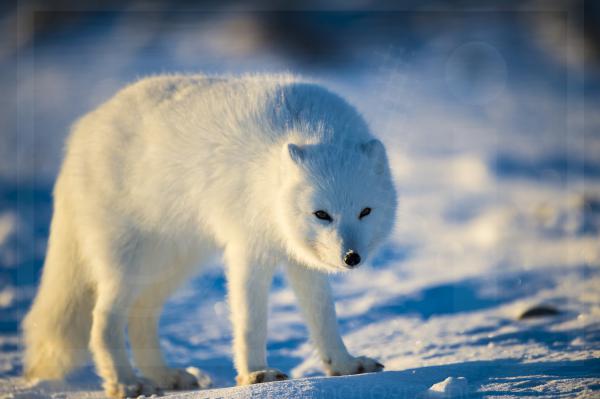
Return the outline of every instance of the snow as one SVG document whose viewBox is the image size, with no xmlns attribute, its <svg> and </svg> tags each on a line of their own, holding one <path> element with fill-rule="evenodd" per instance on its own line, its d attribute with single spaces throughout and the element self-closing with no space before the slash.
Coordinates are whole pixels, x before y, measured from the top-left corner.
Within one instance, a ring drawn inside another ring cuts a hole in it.
<svg viewBox="0 0 600 399">
<path fill-rule="evenodd" d="M 161 343 L 172 366 L 201 368 L 212 380 L 214 388 L 194 392 L 168 393 L 173 398 L 252 397 L 449 397 L 459 390 L 458 397 L 592 397 L 600 395 L 600 132 L 597 96 L 582 97 L 577 70 L 565 69 L 532 47 L 531 32 L 520 30 L 509 22 L 469 23 L 450 29 L 447 24 L 415 46 L 404 48 L 391 35 L 354 50 L 358 55 L 346 69 L 296 63 L 269 45 L 252 13 L 235 13 L 166 31 L 156 37 L 142 27 L 127 23 L 132 14 L 124 12 L 73 37 L 59 37 L 19 53 L 18 103 L 0 109 L 8 134 L 0 138 L 0 397 L 27 398 L 101 398 L 100 383 L 91 366 L 78 371 L 65 382 L 43 382 L 29 386 L 20 378 L 22 345 L 17 327 L 34 295 L 43 259 L 51 211 L 51 185 L 60 162 L 62 143 L 70 124 L 80 115 L 105 100 L 121 86 L 141 75 L 169 71 L 239 72 L 292 70 L 310 75 L 345 96 L 360 109 L 387 147 L 400 197 L 396 231 L 369 265 L 332 278 L 341 331 L 351 352 L 376 358 L 386 365 L 383 373 L 325 378 L 284 275 L 275 277 L 269 319 L 269 362 L 295 379 L 236 388 L 230 348 L 231 335 L 222 266 L 218 262 L 185 286 L 168 302 L 161 320 Z M 471 83 L 460 71 L 471 53 L 483 54 L 483 77 Z M 519 320 L 524 311 L 541 306 L 557 309 L 558 314 Z M 11 74 L 0 77 L 2 87 L 14 87 Z"/>
<path fill-rule="evenodd" d="M 445 397 L 449 398 L 454 397 L 460 397 L 468 395 L 468 380 L 464 377 L 448 377 L 443 381 L 435 384 L 430 387 L 428 391 L 429 396 L 433 398 L 440 397 Z"/>
</svg>

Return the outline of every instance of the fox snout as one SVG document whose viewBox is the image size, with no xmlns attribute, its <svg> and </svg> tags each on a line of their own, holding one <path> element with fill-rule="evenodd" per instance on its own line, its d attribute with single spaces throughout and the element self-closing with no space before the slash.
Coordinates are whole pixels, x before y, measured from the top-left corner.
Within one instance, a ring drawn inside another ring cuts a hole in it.
<svg viewBox="0 0 600 399">
<path fill-rule="evenodd" d="M 350 268 L 354 268 L 356 266 L 361 262 L 361 258 L 359 254 L 353 250 L 351 249 L 346 252 L 346 253 L 343 259 L 345 264 L 349 266 Z"/>
</svg>

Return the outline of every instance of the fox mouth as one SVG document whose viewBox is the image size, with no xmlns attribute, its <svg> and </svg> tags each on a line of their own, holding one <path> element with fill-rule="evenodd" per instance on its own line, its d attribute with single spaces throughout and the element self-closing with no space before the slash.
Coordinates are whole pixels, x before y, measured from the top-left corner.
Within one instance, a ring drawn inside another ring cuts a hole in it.
<svg viewBox="0 0 600 399">
<path fill-rule="evenodd" d="M 334 270 L 335 271 L 345 272 L 359 268 L 362 265 L 350 266 L 348 265 L 343 262 L 338 263 L 334 263 L 327 260 L 323 259 L 323 257 L 318 254 L 318 258 L 319 258 L 321 262 L 329 268 Z"/>
<path fill-rule="evenodd" d="M 340 268 L 345 271 L 354 270 L 358 269 L 359 268 L 363 265 L 364 262 L 360 262 L 360 263 L 353 266 L 347 264 L 343 262 L 338 266 L 336 267 Z"/>
<path fill-rule="evenodd" d="M 340 257 L 339 262 L 335 262 L 331 260 L 331 258 L 325 256 L 324 252 L 328 249 L 322 244 L 317 241 L 311 241 L 310 246 L 317 259 L 325 266 L 329 269 L 332 269 L 333 271 L 344 272 L 351 270 L 356 269 L 362 265 L 362 262 L 354 266 L 350 266 L 343 261 L 342 257 Z"/>
<path fill-rule="evenodd" d="M 316 259 L 317 257 L 318 261 L 328 269 L 330 269 L 334 271 L 344 271 L 348 269 L 341 264 L 336 264 L 327 259 L 323 256 L 321 254 L 319 251 L 315 251 Z"/>
<path fill-rule="evenodd" d="M 339 262 L 333 262 L 329 259 L 324 258 L 318 251 L 317 255 L 320 261 L 328 267 L 333 269 L 337 271 L 342 271 L 344 272 L 357 269 L 362 266 L 364 262 L 361 262 L 354 265 L 351 265 L 345 262 L 344 262 L 342 258 L 339 259 Z"/>
</svg>

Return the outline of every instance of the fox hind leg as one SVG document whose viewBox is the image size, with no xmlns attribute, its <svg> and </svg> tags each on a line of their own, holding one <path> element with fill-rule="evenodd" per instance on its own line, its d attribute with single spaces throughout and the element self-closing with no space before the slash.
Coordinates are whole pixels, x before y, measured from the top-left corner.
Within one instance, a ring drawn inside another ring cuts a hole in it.
<svg viewBox="0 0 600 399">
<path fill-rule="evenodd" d="M 200 387 L 205 388 L 211 385 L 210 378 L 204 374 L 199 380 L 193 375 L 183 369 L 168 367 L 160 348 L 158 328 L 161 310 L 168 297 L 194 272 L 198 271 L 198 258 L 201 257 L 204 262 L 209 258 L 213 250 L 207 245 L 201 248 L 201 254 L 194 251 L 194 255 L 180 256 L 173 256 L 174 259 L 167 259 L 159 254 L 149 257 L 144 260 L 146 267 L 155 270 L 168 270 L 168 273 L 159 272 L 156 279 L 139 292 L 129 312 L 128 319 L 128 333 L 135 364 L 142 374 L 156 383 L 163 389 L 191 389 Z M 172 253 L 172 248 L 167 247 L 160 250 L 161 254 Z"/>
<path fill-rule="evenodd" d="M 196 377 L 182 369 L 170 368 L 166 363 L 160 348 L 158 329 L 160 315 L 163 304 L 171 292 L 176 287 L 167 287 L 163 284 L 156 284 L 148 288 L 137 297 L 129 313 L 128 320 L 128 332 L 134 360 L 137 367 L 145 377 L 150 379 L 164 389 L 191 389 L 200 387 Z"/>
</svg>

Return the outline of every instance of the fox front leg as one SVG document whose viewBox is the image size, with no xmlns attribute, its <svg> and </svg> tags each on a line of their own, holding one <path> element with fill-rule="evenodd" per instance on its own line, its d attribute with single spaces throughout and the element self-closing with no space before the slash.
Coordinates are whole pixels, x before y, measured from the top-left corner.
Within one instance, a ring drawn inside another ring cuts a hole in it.
<svg viewBox="0 0 600 399">
<path fill-rule="evenodd" d="M 231 312 L 231 319 L 233 327 L 233 347 L 234 361 L 237 372 L 236 381 L 238 385 L 244 385 L 288 379 L 287 375 L 280 371 L 267 366 L 266 354 L 268 299 L 268 294 L 272 281 L 275 265 L 257 261 L 244 249 L 237 247 L 229 247 L 226 251 L 228 290 Z"/>
<path fill-rule="evenodd" d="M 308 325 L 311 335 L 328 375 L 340 375 L 357 374 L 380 371 L 385 367 L 376 360 L 364 356 L 356 357 L 352 356 L 347 350 L 340 335 L 336 317 L 334 304 L 326 274 L 295 264 L 290 264 L 288 268 L 289 280 L 298 298 L 300 307 Z"/>
</svg>

